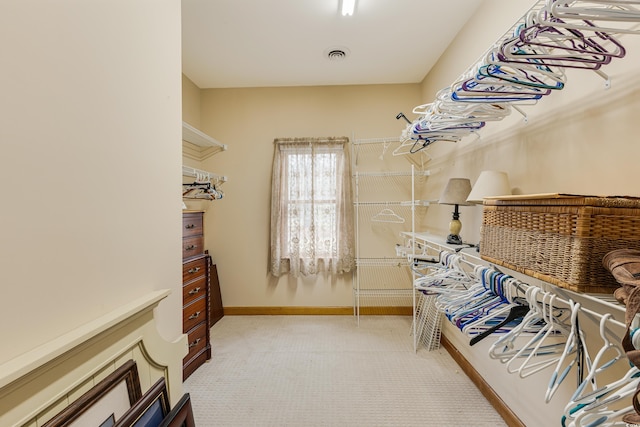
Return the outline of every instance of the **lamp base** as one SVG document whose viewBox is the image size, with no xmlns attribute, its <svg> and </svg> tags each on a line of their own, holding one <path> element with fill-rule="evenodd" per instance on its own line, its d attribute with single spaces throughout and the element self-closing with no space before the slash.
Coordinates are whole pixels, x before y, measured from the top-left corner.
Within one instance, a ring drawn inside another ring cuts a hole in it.
<svg viewBox="0 0 640 427">
<path fill-rule="evenodd" d="M 449 244 L 461 245 L 462 244 L 462 240 L 459 235 L 453 234 L 449 234 L 447 237 L 446 242 Z"/>
</svg>

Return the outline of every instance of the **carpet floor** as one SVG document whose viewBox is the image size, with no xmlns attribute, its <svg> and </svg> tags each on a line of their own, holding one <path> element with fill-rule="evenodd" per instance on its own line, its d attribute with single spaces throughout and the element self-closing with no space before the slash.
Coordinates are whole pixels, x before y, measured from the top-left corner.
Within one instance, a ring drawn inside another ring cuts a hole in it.
<svg viewBox="0 0 640 427">
<path fill-rule="evenodd" d="M 404 316 L 361 316 L 359 326 L 353 316 L 225 316 L 211 330 L 212 360 L 202 366 L 185 381 L 184 388 L 191 395 L 196 425 L 200 427 L 271 426 L 438 426 L 498 427 L 506 424 L 444 349 L 413 352 L 413 339 L 410 334 L 411 318 Z"/>
</svg>

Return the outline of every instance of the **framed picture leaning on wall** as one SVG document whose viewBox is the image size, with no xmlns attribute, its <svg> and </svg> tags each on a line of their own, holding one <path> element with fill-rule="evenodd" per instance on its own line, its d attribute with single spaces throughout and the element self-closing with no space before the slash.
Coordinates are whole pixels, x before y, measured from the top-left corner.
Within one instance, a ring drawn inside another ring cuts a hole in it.
<svg viewBox="0 0 640 427">
<path fill-rule="evenodd" d="M 136 362 L 130 359 L 106 377 L 84 394 L 44 424 L 43 427 L 81 427 L 88 426 L 109 427 L 114 426 L 119 417 L 123 416 L 142 396 L 140 382 Z"/>
<path fill-rule="evenodd" d="M 116 421 L 113 427 L 158 427 L 170 411 L 170 406 L 167 389 L 164 377 L 161 377 L 131 408 Z"/>
<path fill-rule="evenodd" d="M 185 393 L 165 418 L 159 427 L 196 427 L 189 393 Z"/>
</svg>

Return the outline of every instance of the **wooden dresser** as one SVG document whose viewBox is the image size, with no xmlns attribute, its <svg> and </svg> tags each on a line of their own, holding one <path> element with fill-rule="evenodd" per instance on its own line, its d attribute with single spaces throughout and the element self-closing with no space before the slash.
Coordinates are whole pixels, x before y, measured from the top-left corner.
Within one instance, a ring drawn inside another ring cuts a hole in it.
<svg viewBox="0 0 640 427">
<path fill-rule="evenodd" d="M 198 367 L 211 358 L 211 349 L 209 329 L 210 297 L 211 257 L 204 248 L 203 212 L 183 212 L 183 246 L 182 250 L 183 256 L 183 332 L 188 334 L 189 353 L 183 360 L 183 380 L 189 377 Z"/>
<path fill-rule="evenodd" d="M 220 289 L 216 264 L 212 263 L 210 267 L 210 289 L 209 308 L 210 306 L 209 315 L 209 326 L 211 327 L 224 316 L 224 312 Z"/>
</svg>

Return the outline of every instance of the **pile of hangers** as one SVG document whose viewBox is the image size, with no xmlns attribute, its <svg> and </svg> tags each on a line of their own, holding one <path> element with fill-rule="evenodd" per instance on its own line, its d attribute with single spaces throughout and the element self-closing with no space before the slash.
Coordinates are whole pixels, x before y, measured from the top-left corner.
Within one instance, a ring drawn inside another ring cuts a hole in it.
<svg viewBox="0 0 640 427">
<path fill-rule="evenodd" d="M 563 89 L 566 83 L 565 68 L 581 69 L 594 71 L 609 81 L 600 68 L 615 59 L 624 57 L 625 49 L 616 37 L 619 33 L 636 34 L 640 32 L 636 24 L 640 22 L 640 1 L 629 0 L 575 1 L 545 0 L 537 3 L 503 38 L 496 42 L 470 70 L 449 86 L 439 91 L 433 103 L 419 106 L 412 111 L 420 117 L 408 124 L 402 135 L 402 144 L 411 144 L 410 153 L 415 153 L 438 141 L 458 142 L 464 137 L 478 132 L 487 122 L 501 120 L 515 110 L 527 118 L 520 105 L 533 105 L 544 96 Z"/>
<path fill-rule="evenodd" d="M 215 183 L 210 182 L 200 182 L 196 181 L 192 183 L 183 183 L 183 188 L 182 197 L 188 199 L 213 200 L 223 199 L 224 193 L 221 188 L 221 182 L 219 181 Z"/>
<path fill-rule="evenodd" d="M 546 371 L 552 371 L 544 398 L 548 403 L 571 372 L 575 372 L 576 388 L 566 405 L 560 424 L 565 427 L 626 425 L 621 420 L 625 415 L 634 414 L 635 394 L 640 382 L 640 370 L 630 364 L 620 344 L 620 337 L 611 331 L 610 326 L 625 329 L 623 324 L 611 318 L 610 314 L 599 314 L 582 307 L 580 303 L 562 299 L 552 292 L 547 292 L 536 286 L 528 285 L 492 267 L 477 265 L 466 260 L 462 254 L 440 251 L 438 259 L 414 258 L 413 268 L 417 275 L 414 285 L 416 290 L 436 296 L 436 307 L 470 339 L 470 346 L 493 336 L 493 341 L 488 349 L 489 357 L 505 365 L 507 372 L 523 378 Z M 599 324 L 601 346 L 593 358 L 589 353 L 580 322 L 586 319 Z M 603 371 L 615 372 L 622 368 L 626 372 L 623 376 L 606 384 L 600 384 Z M 640 329 L 635 329 L 632 335 L 636 348 L 640 348 Z"/>
</svg>

